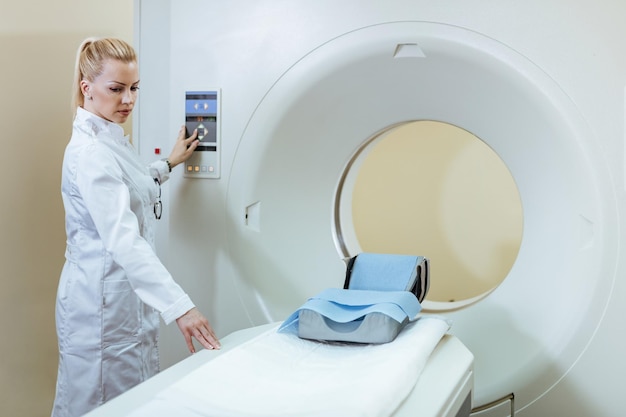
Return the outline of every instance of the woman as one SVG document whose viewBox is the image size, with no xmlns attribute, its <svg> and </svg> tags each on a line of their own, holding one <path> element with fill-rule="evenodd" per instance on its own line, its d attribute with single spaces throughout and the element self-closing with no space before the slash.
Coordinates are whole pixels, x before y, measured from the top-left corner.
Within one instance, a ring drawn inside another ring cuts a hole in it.
<svg viewBox="0 0 626 417">
<path fill-rule="evenodd" d="M 124 123 L 133 110 L 139 88 L 139 78 L 136 55 L 132 47 L 120 39 L 86 39 L 78 50 L 74 86 L 74 106 L 76 111 L 71 139 L 65 151 L 62 174 L 62 196 L 66 214 L 67 250 L 57 296 L 56 317 L 60 356 L 53 417 L 78 417 L 157 373 L 159 369 L 157 341 L 160 315 L 166 324 L 176 320 L 191 353 L 195 352 L 191 337 L 196 338 L 207 350 L 221 347 L 209 322 L 195 307 L 189 297 L 174 280 L 156 256 L 153 244 L 155 219 L 160 216 L 160 185 L 168 179 L 172 169 L 190 157 L 197 145 L 196 132 L 188 139 L 182 127 L 169 158 L 143 166 L 119 123 Z"/>
</svg>

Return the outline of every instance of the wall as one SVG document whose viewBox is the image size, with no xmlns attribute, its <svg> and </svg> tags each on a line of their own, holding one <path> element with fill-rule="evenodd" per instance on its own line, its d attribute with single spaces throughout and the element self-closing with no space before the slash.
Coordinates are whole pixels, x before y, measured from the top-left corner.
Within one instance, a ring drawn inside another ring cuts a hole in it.
<svg viewBox="0 0 626 417">
<path fill-rule="evenodd" d="M 71 87 L 76 48 L 84 38 L 90 36 L 118 36 L 132 43 L 133 29 L 133 2 L 128 0 L 111 0 L 104 2 L 58 0 L 53 2 L 0 0 L 0 51 L 2 58 L 0 69 L 2 92 L 0 96 L 0 126 L 2 181 L 3 196 L 0 206 L 1 238 L 0 264 L 2 268 L 0 279 L 0 326 L 4 335 L 0 340 L 0 416 L 40 417 L 50 415 L 54 392 L 58 354 L 54 320 L 54 303 L 59 274 L 63 265 L 65 244 L 64 215 L 60 192 L 60 176 L 63 152 L 71 132 Z"/>
</svg>

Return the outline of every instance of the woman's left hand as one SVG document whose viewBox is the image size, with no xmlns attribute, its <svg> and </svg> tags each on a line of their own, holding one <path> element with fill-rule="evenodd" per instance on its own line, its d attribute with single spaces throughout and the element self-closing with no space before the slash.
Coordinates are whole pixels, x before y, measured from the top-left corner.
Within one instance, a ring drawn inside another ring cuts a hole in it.
<svg viewBox="0 0 626 417">
<path fill-rule="evenodd" d="M 173 148 L 168 158 L 172 169 L 179 164 L 190 158 L 199 143 L 197 139 L 197 129 L 193 132 L 191 136 L 186 138 L 186 127 L 183 125 L 180 130 Z"/>
</svg>

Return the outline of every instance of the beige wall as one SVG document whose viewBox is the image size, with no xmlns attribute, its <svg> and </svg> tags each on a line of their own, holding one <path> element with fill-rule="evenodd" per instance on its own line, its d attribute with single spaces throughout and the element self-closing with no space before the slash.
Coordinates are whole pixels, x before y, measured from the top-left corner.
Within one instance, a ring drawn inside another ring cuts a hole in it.
<svg viewBox="0 0 626 417">
<path fill-rule="evenodd" d="M 0 0 L 0 82 L 2 86 L 0 96 L 0 136 L 2 143 L 0 162 L 2 169 L 2 198 L 0 204 L 1 239 L 0 320 L 3 335 L 0 339 L 0 415 L 26 417 L 49 416 L 53 399 L 58 354 L 54 321 L 54 304 L 58 277 L 63 264 L 65 243 L 64 215 L 60 193 L 60 171 L 63 152 L 71 131 L 70 92 L 76 48 L 85 37 L 111 35 L 133 41 L 133 2 L 129 0 L 85 1 L 80 0 L 34 1 Z"/>
</svg>

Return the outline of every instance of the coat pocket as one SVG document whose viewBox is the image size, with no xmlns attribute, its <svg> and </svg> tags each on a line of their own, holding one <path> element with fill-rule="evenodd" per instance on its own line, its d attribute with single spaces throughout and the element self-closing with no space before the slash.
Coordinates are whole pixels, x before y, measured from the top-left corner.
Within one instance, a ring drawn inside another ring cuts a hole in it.
<svg viewBox="0 0 626 417">
<path fill-rule="evenodd" d="M 139 336 L 141 326 L 140 319 L 140 301 L 127 280 L 111 280 L 103 282 L 102 331 L 103 342 L 104 346 L 128 342 L 137 341 Z"/>
</svg>

